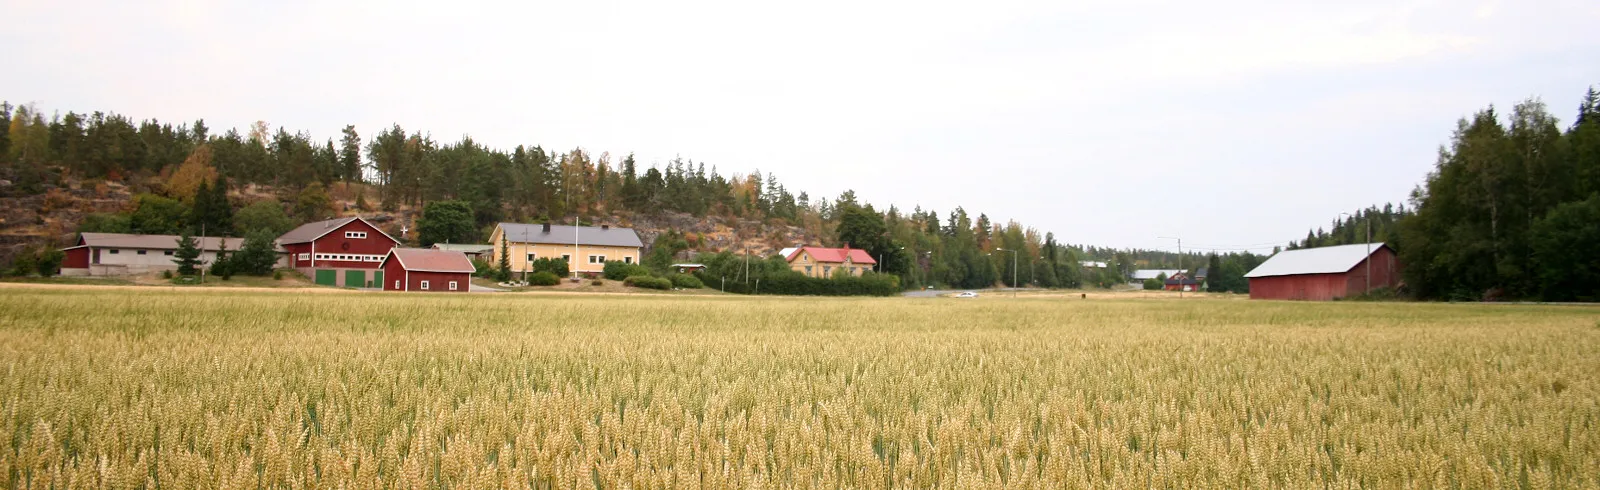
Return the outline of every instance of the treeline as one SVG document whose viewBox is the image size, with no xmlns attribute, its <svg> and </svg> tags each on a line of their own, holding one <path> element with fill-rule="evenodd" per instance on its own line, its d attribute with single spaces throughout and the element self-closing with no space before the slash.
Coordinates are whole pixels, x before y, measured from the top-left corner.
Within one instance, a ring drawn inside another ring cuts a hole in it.
<svg viewBox="0 0 1600 490">
<path fill-rule="evenodd" d="M 1082 248 L 1059 243 L 1053 235 L 1013 222 L 999 223 L 959 208 L 943 213 L 919 208 L 907 213 L 895 207 L 880 211 L 859 201 L 850 190 L 833 199 L 790 190 L 771 173 L 724 174 L 706 164 L 679 159 L 645 169 L 630 155 L 618 159 L 577 149 L 560 153 L 525 144 L 507 151 L 489 148 L 466 136 L 455 142 L 438 142 L 426 133 L 392 126 L 366 140 L 350 125 L 336 138 L 322 139 L 257 122 L 243 133 L 233 129 L 215 135 L 203 121 L 175 124 L 149 120 L 139 122 L 113 113 L 55 115 L 47 119 L 37 108 L 0 103 L 0 156 L 18 177 L 20 191 L 34 193 L 68 175 L 83 179 L 162 181 L 167 185 L 138 198 L 137 209 L 128 215 L 93 216 L 85 229 L 150 233 L 245 234 L 261 228 L 280 229 L 334 213 L 327 191 L 363 184 L 376 188 L 378 203 L 356 202 L 362 210 L 420 209 L 435 201 L 460 201 L 471 215 L 476 240 L 484 240 L 495 221 L 546 221 L 588 223 L 626 213 L 684 212 L 693 215 L 757 220 L 766 225 L 793 225 L 823 239 L 822 247 L 849 245 L 866 250 L 881 262 L 879 271 L 895 275 L 906 288 L 933 284 L 966 288 L 1030 284 L 1045 287 L 1111 286 L 1123 283 L 1134 260 L 1119 261 L 1115 270 L 1084 270 L 1078 262 L 1089 257 Z M 229 212 L 218 211 L 212 194 L 249 183 L 275 186 L 283 203 L 226 203 Z M 737 230 L 742 238 L 760 238 L 767 229 Z"/>
<path fill-rule="evenodd" d="M 1435 168 L 1411 196 L 1415 213 L 1398 221 L 1399 255 L 1407 287 L 1419 298 L 1460 300 L 1534 298 L 1549 300 L 1600 300 L 1600 97 L 1592 87 L 1581 101 L 1575 122 L 1564 130 L 1542 101 L 1530 100 L 1514 105 L 1508 117 L 1491 106 L 1459 122 L 1449 145 L 1442 148 Z"/>
<path fill-rule="evenodd" d="M 1328 229 L 1319 228 L 1308 232 L 1305 239 L 1288 243 L 1288 249 L 1295 249 L 1367 243 L 1369 231 L 1372 243 L 1382 242 L 1398 249 L 1400 241 L 1399 224 L 1401 220 L 1414 214 L 1403 205 L 1386 204 L 1381 208 L 1375 207 L 1359 210 L 1352 214 L 1342 214 L 1340 218 L 1333 221 Z"/>
</svg>

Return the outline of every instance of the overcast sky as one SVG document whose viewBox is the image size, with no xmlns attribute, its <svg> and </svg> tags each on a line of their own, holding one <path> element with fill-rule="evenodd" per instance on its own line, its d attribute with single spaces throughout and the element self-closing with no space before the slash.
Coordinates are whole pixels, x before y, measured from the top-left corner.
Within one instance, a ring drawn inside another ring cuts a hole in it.
<svg viewBox="0 0 1600 490">
<path fill-rule="evenodd" d="M 395 123 L 449 142 L 467 134 L 492 147 L 508 149 L 520 144 L 636 155 L 646 165 L 682 156 L 729 172 L 772 171 L 792 190 L 833 197 L 849 187 L 871 204 L 987 213 L 996 221 L 1015 219 L 1072 243 L 1171 249 L 1159 236 L 1182 236 L 1187 248 L 1272 247 L 1359 206 L 1403 200 L 1428 172 L 1457 119 L 1492 103 L 1502 108 L 1537 95 L 1568 125 L 1583 90 L 1600 79 L 1600 3 L 1592 0 L 1456 1 L 992 1 L 873 3 L 855 1 L 767 2 L 320 2 L 0 0 L 0 53 L 5 53 L 0 98 L 61 112 L 105 110 L 168 122 L 204 118 L 215 132 L 261 120 L 325 140 L 350 123 L 365 137 Z"/>
</svg>

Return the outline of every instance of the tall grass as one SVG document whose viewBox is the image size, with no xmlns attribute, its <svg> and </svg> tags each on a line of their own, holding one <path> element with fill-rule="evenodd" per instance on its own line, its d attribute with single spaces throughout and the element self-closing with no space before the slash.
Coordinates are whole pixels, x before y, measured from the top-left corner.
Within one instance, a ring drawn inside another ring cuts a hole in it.
<svg viewBox="0 0 1600 490">
<path fill-rule="evenodd" d="M 1595 308 L 1384 304 L 1130 301 L 699 298 L 675 297 L 521 297 L 513 295 L 306 295 L 217 291 L 6 290 L 0 297 L 0 433 L 0 485 L 25 488 L 498 487 L 570 488 L 931 487 L 1498 487 L 1563 488 L 1600 486 L 1600 331 Z"/>
</svg>

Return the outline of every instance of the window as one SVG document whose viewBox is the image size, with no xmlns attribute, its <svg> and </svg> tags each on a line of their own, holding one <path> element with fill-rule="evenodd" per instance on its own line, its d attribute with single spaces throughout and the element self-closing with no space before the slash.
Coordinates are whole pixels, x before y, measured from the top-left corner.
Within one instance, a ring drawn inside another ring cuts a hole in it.
<svg viewBox="0 0 1600 490">
<path fill-rule="evenodd" d="M 827 275 L 831 275 L 831 266 L 824 266 L 824 274 Z"/>
<path fill-rule="evenodd" d="M 525 255 L 527 256 L 526 260 L 530 262 L 535 260 L 535 254 L 533 253 L 529 253 Z"/>
<path fill-rule="evenodd" d="M 457 281 L 449 281 L 448 286 L 450 291 L 455 291 L 458 289 L 458 285 Z"/>
<path fill-rule="evenodd" d="M 564 261 L 570 264 L 571 262 L 571 255 L 569 254 L 563 254 L 561 257 L 563 261 Z"/>
<path fill-rule="evenodd" d="M 308 253 L 302 253 L 298 254 L 298 260 L 303 261 L 311 260 L 310 259 L 310 254 Z"/>
<path fill-rule="evenodd" d="M 606 257 L 602 255 L 589 255 L 588 258 L 590 264 L 601 264 L 606 261 Z"/>
<path fill-rule="evenodd" d="M 624 257 L 623 261 L 628 264 L 632 264 L 633 263 L 633 259 L 630 255 L 629 257 Z"/>
<path fill-rule="evenodd" d="M 395 280 L 394 283 L 394 289 L 396 290 L 400 290 L 401 288 L 401 281 L 399 280 Z"/>
<path fill-rule="evenodd" d="M 146 255 L 148 251 L 144 250 L 138 250 L 137 253 L 139 255 Z"/>
<path fill-rule="evenodd" d="M 346 239 L 363 239 L 367 238 L 367 233 L 365 232 L 348 231 L 344 233 Z"/>
<path fill-rule="evenodd" d="M 809 276 L 813 274 L 813 266 L 805 266 L 805 274 Z"/>
<path fill-rule="evenodd" d="M 171 251 L 165 251 L 162 253 L 166 256 L 173 256 L 175 252 Z"/>
<path fill-rule="evenodd" d="M 420 289 L 423 290 L 429 290 L 430 283 L 426 280 L 422 280 L 420 284 Z"/>
<path fill-rule="evenodd" d="M 120 250 L 118 249 L 110 249 L 109 252 L 111 254 L 119 254 Z"/>
</svg>

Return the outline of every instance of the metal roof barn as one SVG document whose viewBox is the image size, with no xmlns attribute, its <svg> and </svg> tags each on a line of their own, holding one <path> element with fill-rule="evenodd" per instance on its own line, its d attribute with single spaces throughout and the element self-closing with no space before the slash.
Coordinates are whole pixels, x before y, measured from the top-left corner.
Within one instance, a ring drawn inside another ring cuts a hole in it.
<svg viewBox="0 0 1600 490">
<path fill-rule="evenodd" d="M 1245 275 L 1250 283 L 1251 299 L 1332 300 L 1363 293 L 1371 289 L 1393 287 L 1398 284 L 1398 267 L 1393 250 L 1384 243 L 1371 243 L 1284 251 L 1275 255 Z"/>
</svg>

